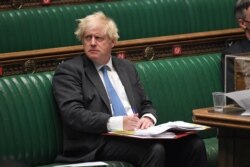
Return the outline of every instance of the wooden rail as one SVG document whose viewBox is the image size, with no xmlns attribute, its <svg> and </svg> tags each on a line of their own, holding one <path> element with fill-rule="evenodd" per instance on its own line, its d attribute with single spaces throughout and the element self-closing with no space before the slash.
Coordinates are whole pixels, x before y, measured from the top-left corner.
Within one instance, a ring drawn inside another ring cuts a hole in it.
<svg viewBox="0 0 250 167">
<path fill-rule="evenodd" d="M 237 29 L 229 29 L 194 33 L 166 36 L 147 38 L 129 40 L 119 41 L 113 50 L 112 54 L 122 58 L 130 59 L 132 61 L 153 60 L 155 59 L 168 58 L 176 56 L 186 56 L 190 55 L 207 53 L 220 52 L 226 47 L 227 43 L 240 39 L 244 36 L 244 32 L 240 29 L 236 28 Z M 4 76 L 24 73 L 31 72 L 38 72 L 45 71 L 54 70 L 58 63 L 64 60 L 72 57 L 81 53 L 83 53 L 83 48 L 81 44 L 76 46 L 71 46 L 36 50 L 5 53 L 0 54 L 0 75 Z"/>
<path fill-rule="evenodd" d="M 90 3 L 107 2 L 112 1 L 116 1 L 114 0 L 1 0 L 0 3 L 0 10 L 10 10 L 14 9 L 29 8 L 39 7 L 51 5 L 62 5 L 75 4 Z"/>
</svg>

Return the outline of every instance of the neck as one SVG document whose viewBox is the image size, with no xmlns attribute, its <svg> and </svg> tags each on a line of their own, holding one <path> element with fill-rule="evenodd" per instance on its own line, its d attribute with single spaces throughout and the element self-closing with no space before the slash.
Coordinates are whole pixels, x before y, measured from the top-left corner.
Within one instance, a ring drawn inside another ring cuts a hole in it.
<svg viewBox="0 0 250 167">
<path fill-rule="evenodd" d="M 246 29 L 245 34 L 247 39 L 250 40 L 250 30 Z"/>
</svg>

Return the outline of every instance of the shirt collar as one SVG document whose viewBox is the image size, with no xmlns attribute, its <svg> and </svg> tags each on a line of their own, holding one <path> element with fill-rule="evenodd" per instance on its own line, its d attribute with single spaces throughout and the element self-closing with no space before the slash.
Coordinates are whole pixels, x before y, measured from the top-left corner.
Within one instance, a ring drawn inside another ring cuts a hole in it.
<svg viewBox="0 0 250 167">
<path fill-rule="evenodd" d="M 110 57 L 109 62 L 108 60 L 107 64 L 102 64 L 102 65 L 95 63 L 94 63 L 97 70 L 98 72 L 104 65 L 108 66 L 109 71 L 110 70 L 113 70 L 112 57 Z"/>
</svg>

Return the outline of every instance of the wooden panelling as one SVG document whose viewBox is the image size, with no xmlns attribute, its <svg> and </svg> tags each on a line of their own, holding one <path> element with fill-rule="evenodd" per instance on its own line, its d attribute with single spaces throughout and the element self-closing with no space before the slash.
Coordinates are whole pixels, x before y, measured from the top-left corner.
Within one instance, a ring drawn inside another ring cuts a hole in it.
<svg viewBox="0 0 250 167">
<path fill-rule="evenodd" d="M 214 112 L 212 107 L 208 108 L 197 109 L 193 110 L 193 120 L 195 123 L 202 124 L 218 128 L 219 150 L 219 167 L 249 167 L 250 165 L 249 157 L 250 151 L 249 152 L 250 136 L 250 120 L 248 116 L 242 116 L 240 111 L 228 112 Z"/>
<path fill-rule="evenodd" d="M 113 50 L 113 55 L 120 58 L 124 58 L 128 59 L 132 61 L 139 61 L 152 60 L 166 58 L 170 58 L 176 56 L 186 56 L 207 53 L 221 52 L 225 48 L 229 42 L 237 40 L 243 37 L 245 35 L 241 29 L 224 29 L 226 30 L 221 30 L 195 33 L 166 36 L 147 38 L 119 41 Z M 3 76 L 33 72 L 47 71 L 54 70 L 57 65 L 62 61 L 66 59 L 70 58 L 83 52 L 83 48 L 81 44 L 76 46 L 71 46 L 56 48 L 52 48 L 37 50 L 15 52 L 0 54 L 0 75 Z"/>
</svg>

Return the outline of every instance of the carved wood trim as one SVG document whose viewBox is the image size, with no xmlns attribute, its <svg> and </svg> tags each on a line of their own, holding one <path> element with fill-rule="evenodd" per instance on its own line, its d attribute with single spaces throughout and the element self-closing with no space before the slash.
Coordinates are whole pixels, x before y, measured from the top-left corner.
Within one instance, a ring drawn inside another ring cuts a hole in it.
<svg viewBox="0 0 250 167">
<path fill-rule="evenodd" d="M 185 56 L 197 54 L 206 53 L 221 52 L 226 46 L 228 42 L 237 40 L 244 37 L 244 33 L 241 29 L 237 28 L 235 29 L 229 29 L 195 33 L 166 36 L 147 38 L 119 41 L 113 50 L 112 54 L 117 56 L 121 58 L 125 58 L 134 61 L 150 60 L 173 57 L 176 56 Z M 54 70 L 58 63 L 66 59 L 70 58 L 83 52 L 83 48 L 81 44 L 76 46 L 72 46 L 26 51 L 6 53 L 0 54 L 0 71 L 2 71 L 2 76 L 18 74 L 30 72 L 38 72 L 45 71 Z"/>
<path fill-rule="evenodd" d="M 116 1 L 114 0 L 1 0 L 0 3 L 0 10 L 9 10 L 13 9 L 30 8 L 39 7 L 51 5 L 62 5 L 75 4 L 79 4 L 86 3 L 84 4 L 91 3 L 105 2 Z"/>
</svg>

